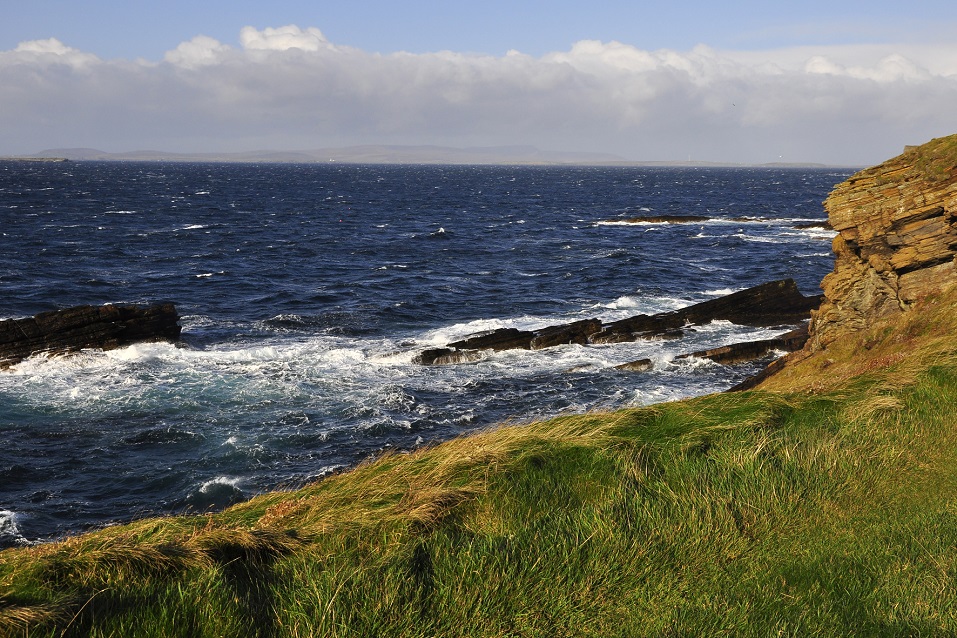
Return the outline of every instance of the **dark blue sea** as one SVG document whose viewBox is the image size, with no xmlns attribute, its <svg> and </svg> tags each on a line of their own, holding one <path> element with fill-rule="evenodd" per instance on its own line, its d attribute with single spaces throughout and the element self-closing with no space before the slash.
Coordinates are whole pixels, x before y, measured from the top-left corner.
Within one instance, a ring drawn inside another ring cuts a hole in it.
<svg viewBox="0 0 957 638">
<path fill-rule="evenodd" d="M 851 171 L 818 169 L 316 165 L 69 162 L 57 163 L 0 162 L 0 318 L 17 318 L 80 304 L 175 302 L 182 318 L 183 344 L 142 344 L 108 352 L 92 351 L 66 358 L 33 357 L 0 375 L 0 545 L 41 541 L 139 517 L 220 507 L 267 490 L 303 485 L 387 450 L 409 450 L 501 423 L 659 402 L 723 390 L 758 370 L 759 364 L 725 366 L 675 355 L 783 332 L 717 322 L 700 327 L 678 340 L 501 352 L 467 365 L 424 367 L 411 362 L 416 351 L 499 327 L 535 328 L 592 317 L 609 320 L 674 309 L 771 280 L 793 276 L 804 294 L 818 294 L 820 280 L 832 268 L 831 231 L 803 226 L 825 218 L 821 201 Z M 708 217 L 697 224 L 623 223 L 631 217 L 676 214 Z M 656 365 L 649 373 L 624 373 L 612 366 L 647 357 Z"/>
</svg>

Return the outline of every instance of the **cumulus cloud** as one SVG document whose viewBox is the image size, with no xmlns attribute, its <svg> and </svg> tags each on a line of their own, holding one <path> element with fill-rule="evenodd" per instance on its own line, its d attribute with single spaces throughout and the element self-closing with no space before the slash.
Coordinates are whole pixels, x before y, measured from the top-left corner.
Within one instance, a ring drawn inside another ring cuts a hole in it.
<svg viewBox="0 0 957 638">
<path fill-rule="evenodd" d="M 112 150 L 155 148 L 177 151 L 246 150 L 257 148 L 304 149 L 367 143 L 472 146 L 531 144 L 547 149 L 611 152 L 632 159 L 695 159 L 752 162 L 784 160 L 860 164 L 877 162 L 905 145 L 957 131 L 957 47 L 850 47 L 749 52 L 720 51 L 702 45 L 689 51 L 647 51 L 622 42 L 582 41 L 563 51 L 535 57 L 512 51 L 502 57 L 448 52 L 381 55 L 332 44 L 319 29 L 288 26 L 268 29 L 243 28 L 238 49 L 201 35 L 170 50 L 161 63 L 99 60 L 53 40 L 24 43 L 0 57 L 0 154 L 69 146 L 97 146 Z"/>
<path fill-rule="evenodd" d="M 189 41 L 182 43 L 175 49 L 167 52 L 164 58 L 168 63 L 187 68 L 194 68 L 218 64 L 232 49 L 211 37 L 201 35 L 195 37 Z"/>
<path fill-rule="evenodd" d="M 50 64 L 48 63 L 65 64 L 76 67 L 86 66 L 100 61 L 96 55 L 83 52 L 67 46 L 55 38 L 36 40 L 21 42 L 13 51 L 14 56 L 26 62 L 31 62 L 39 64 Z"/>
<path fill-rule="evenodd" d="M 267 28 L 261 31 L 249 26 L 243 28 L 240 33 L 240 41 L 243 47 L 248 50 L 261 50 L 284 51 L 291 49 L 299 49 L 305 51 L 318 51 L 325 48 L 331 48 L 331 45 L 319 29 L 313 27 L 303 30 L 293 24 L 278 28 Z"/>
</svg>

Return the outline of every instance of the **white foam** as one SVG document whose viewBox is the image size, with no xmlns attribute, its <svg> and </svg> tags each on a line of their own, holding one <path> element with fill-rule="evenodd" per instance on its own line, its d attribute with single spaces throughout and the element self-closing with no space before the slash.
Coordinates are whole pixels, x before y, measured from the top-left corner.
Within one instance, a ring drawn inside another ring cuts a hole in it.
<svg viewBox="0 0 957 638">
<path fill-rule="evenodd" d="M 0 510 L 0 536 L 8 535 L 9 536 L 19 536 L 19 531 L 16 525 L 16 515 L 13 511 L 7 510 Z"/>
<path fill-rule="evenodd" d="M 27 545 L 34 544 L 23 537 L 17 525 L 18 513 L 8 510 L 0 510 L 0 541 L 12 542 L 18 545 Z"/>
<path fill-rule="evenodd" d="M 639 314 L 655 314 L 679 309 L 691 305 L 690 301 L 673 297 L 663 296 L 652 296 L 624 295 L 608 303 L 596 304 L 591 310 L 607 311 L 601 312 L 600 317 L 603 321 L 612 321 Z"/>
<path fill-rule="evenodd" d="M 220 487 L 227 486 L 238 490 L 242 480 L 234 477 L 220 476 L 205 482 L 200 486 L 198 492 L 204 494 L 209 494 L 215 491 Z"/>
</svg>

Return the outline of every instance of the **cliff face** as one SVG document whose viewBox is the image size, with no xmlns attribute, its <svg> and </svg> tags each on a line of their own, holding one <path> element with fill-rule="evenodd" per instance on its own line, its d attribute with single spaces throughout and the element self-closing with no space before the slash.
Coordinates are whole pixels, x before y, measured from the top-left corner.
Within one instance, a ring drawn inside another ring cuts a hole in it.
<svg viewBox="0 0 957 638">
<path fill-rule="evenodd" d="M 835 270 L 821 282 L 826 301 L 812 314 L 810 350 L 821 350 L 843 334 L 859 330 L 882 318 L 903 313 L 918 299 L 957 281 L 955 258 L 957 254 L 957 135 L 933 140 L 919 147 L 909 147 L 902 155 L 857 173 L 835 188 L 824 203 L 831 224 L 839 234 L 834 240 Z"/>
</svg>

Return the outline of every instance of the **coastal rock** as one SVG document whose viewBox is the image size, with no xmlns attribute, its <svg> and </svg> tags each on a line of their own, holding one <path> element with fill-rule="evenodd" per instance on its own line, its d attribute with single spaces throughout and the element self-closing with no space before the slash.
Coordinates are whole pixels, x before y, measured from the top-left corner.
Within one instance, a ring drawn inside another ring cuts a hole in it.
<svg viewBox="0 0 957 638">
<path fill-rule="evenodd" d="M 504 328 L 476 335 L 450 343 L 447 347 L 424 350 L 413 358 L 413 362 L 424 365 L 438 365 L 471 362 L 480 360 L 483 352 L 516 349 L 535 350 L 565 344 L 587 344 L 589 336 L 601 328 L 601 322 L 597 319 L 587 319 L 565 324 L 550 326 L 534 331 L 525 331 L 512 328 Z"/>
<path fill-rule="evenodd" d="M 492 350 L 496 351 L 510 349 L 531 349 L 531 342 L 535 335 L 532 331 L 524 331 L 513 328 L 503 328 L 480 334 L 448 344 L 448 347 L 454 350 Z"/>
<path fill-rule="evenodd" d="M 859 330 L 880 319 L 905 312 L 919 299 L 957 281 L 954 262 L 957 250 L 957 135 L 933 140 L 919 147 L 908 147 L 904 153 L 877 166 L 860 171 L 835 187 L 824 203 L 831 225 L 839 233 L 833 242 L 835 270 L 824 278 L 822 286 L 826 300 L 812 317 L 810 350 L 821 350 L 843 334 Z"/>
<path fill-rule="evenodd" d="M 602 322 L 597 319 L 587 319 L 567 324 L 551 326 L 536 331 L 530 343 L 531 349 L 535 350 L 558 345 L 573 344 L 587 345 L 589 336 L 601 330 Z"/>
<path fill-rule="evenodd" d="M 646 358 L 614 366 L 615 369 L 630 372 L 643 372 L 651 370 L 653 367 L 653 362 L 649 359 Z"/>
<path fill-rule="evenodd" d="M 31 318 L 0 320 L 0 369 L 11 366 L 34 354 L 61 355 L 89 348 L 113 349 L 144 341 L 178 341 L 181 331 L 178 321 L 179 317 L 172 302 L 150 306 L 128 305 L 81 306 L 41 313 Z"/>
<path fill-rule="evenodd" d="M 819 304 L 820 296 L 802 296 L 792 278 L 764 284 L 674 311 L 652 315 L 638 315 L 604 325 L 598 318 L 551 326 L 533 331 L 504 328 L 476 335 L 450 343 L 446 347 L 425 349 L 413 358 L 414 362 L 423 365 L 436 365 L 476 361 L 482 357 L 482 352 L 515 349 L 535 350 L 565 344 L 602 344 L 635 341 L 639 339 L 674 339 L 682 337 L 684 326 L 708 323 L 715 320 L 727 320 L 741 325 L 768 326 L 798 323 L 807 319 L 811 310 Z"/>
<path fill-rule="evenodd" d="M 661 335 L 689 324 L 705 324 L 715 320 L 726 320 L 740 325 L 769 326 L 799 322 L 808 318 L 811 310 L 817 307 L 821 300 L 820 296 L 805 296 L 800 293 L 793 279 L 785 279 L 766 283 L 734 293 L 674 311 L 652 315 L 640 315 L 608 324 L 589 338 L 591 343 L 614 343 Z"/>
<path fill-rule="evenodd" d="M 656 224 L 669 223 L 697 223 L 710 221 L 710 217 L 694 215 L 648 215 L 629 218 L 621 220 L 610 220 L 608 222 L 637 224 L 644 223 Z"/>
<path fill-rule="evenodd" d="M 705 358 L 715 362 L 727 365 L 760 359 L 775 351 L 793 352 L 802 349 L 810 336 L 806 326 L 771 339 L 737 343 L 706 350 L 681 355 L 675 358 L 680 359 L 692 357 Z"/>
</svg>

